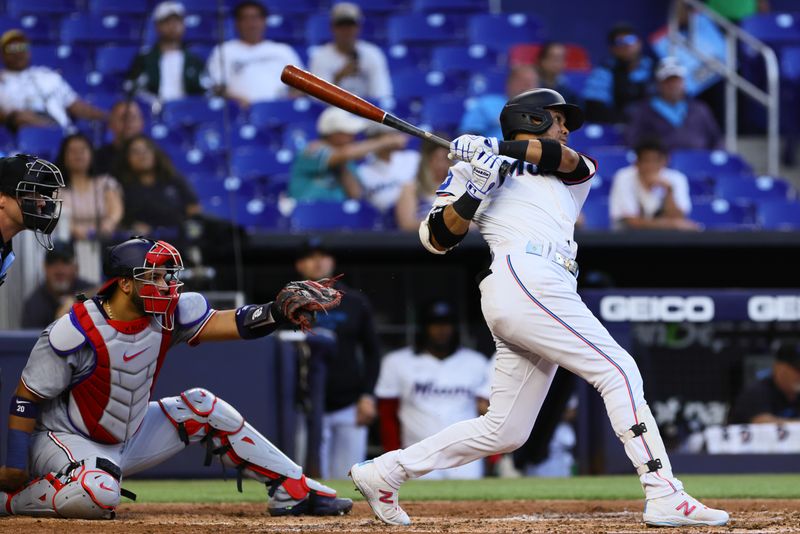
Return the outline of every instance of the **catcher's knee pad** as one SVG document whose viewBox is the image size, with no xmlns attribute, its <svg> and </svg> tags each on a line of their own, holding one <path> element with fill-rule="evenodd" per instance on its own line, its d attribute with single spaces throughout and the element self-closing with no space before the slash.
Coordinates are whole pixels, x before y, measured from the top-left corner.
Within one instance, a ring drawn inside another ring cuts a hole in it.
<svg viewBox="0 0 800 534">
<path fill-rule="evenodd" d="M 209 434 L 209 430 L 213 429 L 220 433 L 231 433 L 236 432 L 244 426 L 244 418 L 232 406 L 209 391 L 202 388 L 194 388 L 183 392 L 179 396 L 160 399 L 158 403 L 165 414 L 175 426 L 181 439 L 188 445 L 192 441 L 204 438 Z"/>
</svg>

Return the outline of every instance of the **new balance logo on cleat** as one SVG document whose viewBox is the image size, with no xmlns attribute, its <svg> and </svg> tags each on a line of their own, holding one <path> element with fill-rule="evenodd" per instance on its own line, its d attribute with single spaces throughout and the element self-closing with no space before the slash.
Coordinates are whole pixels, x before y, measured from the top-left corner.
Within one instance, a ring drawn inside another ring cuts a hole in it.
<svg viewBox="0 0 800 534">
<path fill-rule="evenodd" d="M 690 508 L 688 501 L 683 501 L 681 504 L 676 507 L 676 510 L 680 511 L 682 507 L 683 509 L 684 516 L 688 516 L 696 509 L 696 505 L 692 505 Z"/>
<path fill-rule="evenodd" d="M 387 504 L 394 504 L 393 499 L 392 501 L 393 493 L 393 492 L 383 490 L 379 490 L 381 496 L 379 499 L 380 502 Z"/>
</svg>

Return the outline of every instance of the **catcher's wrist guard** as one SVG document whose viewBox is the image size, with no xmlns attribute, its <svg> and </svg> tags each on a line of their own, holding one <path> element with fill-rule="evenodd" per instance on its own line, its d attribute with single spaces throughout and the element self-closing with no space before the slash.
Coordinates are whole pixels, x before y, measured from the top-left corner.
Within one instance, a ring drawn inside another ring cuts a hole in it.
<svg viewBox="0 0 800 534">
<path fill-rule="evenodd" d="M 253 339 L 266 336 L 273 332 L 277 327 L 281 321 L 272 314 L 272 303 L 258 305 L 246 305 L 237 309 L 235 316 L 238 333 L 242 339 Z"/>
</svg>

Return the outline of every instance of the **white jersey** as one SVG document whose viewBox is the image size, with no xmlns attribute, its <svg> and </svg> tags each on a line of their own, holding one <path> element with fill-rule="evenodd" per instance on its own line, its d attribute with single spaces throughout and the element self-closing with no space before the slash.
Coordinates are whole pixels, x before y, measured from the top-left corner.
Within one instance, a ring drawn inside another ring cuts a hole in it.
<svg viewBox="0 0 800 534">
<path fill-rule="evenodd" d="M 439 359 L 427 353 L 415 354 L 412 348 L 408 347 L 389 353 L 384 357 L 374 394 L 380 398 L 399 398 L 399 418 L 401 426 L 402 443 L 404 447 L 434 434 L 449 424 L 477 417 L 477 398 L 487 396 L 487 358 L 478 352 L 463 347 L 447 358 Z"/>
<path fill-rule="evenodd" d="M 512 165 L 501 187 L 481 203 L 473 220 L 491 249 L 502 243 L 554 243 L 557 250 L 574 258 L 577 253 L 577 245 L 574 241 L 574 227 L 590 189 L 590 180 L 596 170 L 596 162 L 581 154 L 589 170 L 588 177 L 569 183 L 555 175 L 538 174 L 537 165 L 501 157 Z M 460 162 L 451 167 L 445 180 L 438 189 L 434 207 L 451 204 L 466 192 L 466 185 L 473 173 L 470 163 Z"/>
</svg>

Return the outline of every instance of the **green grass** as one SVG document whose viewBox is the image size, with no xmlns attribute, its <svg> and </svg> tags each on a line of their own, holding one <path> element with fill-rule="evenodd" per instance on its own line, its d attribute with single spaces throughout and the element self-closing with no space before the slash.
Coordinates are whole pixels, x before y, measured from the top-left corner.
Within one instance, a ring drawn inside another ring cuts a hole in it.
<svg viewBox="0 0 800 534">
<path fill-rule="evenodd" d="M 478 500 L 571 499 L 585 500 L 604 499 L 638 499 L 644 497 L 636 476 L 589 476 L 560 479 L 526 478 L 518 479 L 486 479 L 479 481 L 412 481 L 403 486 L 401 495 L 404 500 Z M 264 486 L 247 480 L 241 494 L 237 492 L 234 480 L 192 480 L 188 481 L 170 480 L 159 481 L 130 479 L 124 482 L 124 486 L 137 494 L 139 502 L 266 502 Z M 699 498 L 800 498 L 800 475 L 697 475 L 681 477 L 687 490 Z M 361 499 L 350 481 L 333 481 L 328 484 L 338 490 L 341 496 Z"/>
</svg>

